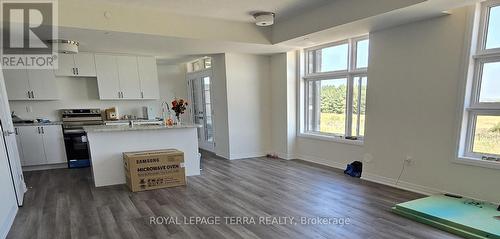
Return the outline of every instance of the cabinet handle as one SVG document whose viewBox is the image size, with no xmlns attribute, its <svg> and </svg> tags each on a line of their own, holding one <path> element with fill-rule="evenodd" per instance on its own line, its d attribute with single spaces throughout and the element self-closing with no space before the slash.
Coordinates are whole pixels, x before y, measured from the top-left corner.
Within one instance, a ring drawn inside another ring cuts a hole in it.
<svg viewBox="0 0 500 239">
<path fill-rule="evenodd" d="M 41 131 L 43 135 L 44 133 L 44 127 L 41 127 Z"/>
<path fill-rule="evenodd" d="M 79 75 L 79 68 L 75 68 L 76 70 L 76 74 Z"/>
<path fill-rule="evenodd" d="M 73 75 L 76 75 L 75 68 L 73 68 L 72 67 Z"/>
<path fill-rule="evenodd" d="M 27 91 L 27 94 L 28 98 L 31 98 L 30 91 Z"/>
<path fill-rule="evenodd" d="M 121 98 L 124 98 L 123 93 L 122 91 L 121 94 Z"/>
<path fill-rule="evenodd" d="M 41 132 L 40 127 L 37 127 L 38 133 L 39 135 Z"/>
<path fill-rule="evenodd" d="M 118 94 L 118 98 L 121 98 L 121 95 L 119 91 Z"/>
<path fill-rule="evenodd" d="M 34 91 L 31 91 L 32 98 L 34 99 L 35 98 L 34 93 Z"/>
<path fill-rule="evenodd" d="M 14 128 L 16 136 L 17 134 L 18 136 L 18 128 Z"/>
<path fill-rule="evenodd" d="M 144 98 L 144 93 L 145 92 L 141 91 L 141 98 Z"/>
</svg>

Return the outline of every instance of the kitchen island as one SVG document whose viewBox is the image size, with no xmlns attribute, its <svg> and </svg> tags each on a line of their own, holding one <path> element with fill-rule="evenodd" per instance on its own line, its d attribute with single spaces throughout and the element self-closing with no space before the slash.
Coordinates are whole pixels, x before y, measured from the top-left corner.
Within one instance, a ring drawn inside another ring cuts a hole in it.
<svg viewBox="0 0 500 239">
<path fill-rule="evenodd" d="M 87 135 L 93 176 L 94 182 L 96 187 L 120 184 L 125 184 L 125 177 L 122 153 L 136 151 L 166 149 L 174 148 L 184 152 L 184 161 L 186 172 L 186 176 L 200 175 L 200 161 L 198 148 L 197 125 L 180 125 L 174 126 L 152 125 L 137 125 L 133 126 L 123 125 L 100 125 L 98 126 L 85 126 L 84 129 Z"/>
</svg>

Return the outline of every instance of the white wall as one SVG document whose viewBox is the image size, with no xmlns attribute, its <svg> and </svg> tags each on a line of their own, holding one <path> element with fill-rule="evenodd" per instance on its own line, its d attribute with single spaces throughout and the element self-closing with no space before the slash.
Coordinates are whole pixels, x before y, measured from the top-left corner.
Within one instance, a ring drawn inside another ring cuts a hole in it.
<svg viewBox="0 0 500 239">
<path fill-rule="evenodd" d="M 226 70 L 227 92 L 229 134 L 230 152 L 230 159 L 246 158 L 266 155 L 271 150 L 271 91 L 270 68 L 270 56 L 243 54 L 236 54 L 231 53 L 225 54 Z"/>
<path fill-rule="evenodd" d="M 2 196 L 0 198 L 0 238 L 5 238 L 13 222 L 18 209 L 16 198 L 10 171 L 5 147 L 3 137 L 0 137 L 0 192 Z"/>
<path fill-rule="evenodd" d="M 185 64 L 168 65 L 164 65 L 158 64 L 158 72 L 160 96 L 160 103 L 164 101 L 170 103 L 175 98 L 179 98 L 188 99 L 187 93 L 188 91 L 187 87 L 186 74 L 186 68 Z M 187 110 L 183 117 L 185 123 L 189 118 Z M 161 114 L 161 112 L 158 113 Z"/>
<path fill-rule="evenodd" d="M 5 238 L 8 233 L 11 226 L 13 222 L 18 209 L 13 183 L 8 160 L 7 155 L 7 150 L 5 147 L 4 137 L 0 136 L 0 196 L 0 238 Z M 4 87 L 3 80 L 3 75 L 4 74 L 0 74 L 1 87 Z M 1 100 L 5 100 L 8 98 L 0 93 Z M 0 109 L 0 113 L 4 113 L 4 109 Z M 1 103 L 0 107 L 4 108 Z M 3 88 L 0 92 L 4 92 Z M 0 132 L 4 130 L 2 128 Z"/>
<path fill-rule="evenodd" d="M 158 65 L 158 74 L 161 100 L 139 100 L 117 101 L 105 101 L 99 100 L 97 84 L 97 78 L 57 77 L 57 85 L 60 96 L 60 100 L 54 101 L 10 101 L 11 110 L 16 112 L 17 115 L 24 119 L 48 118 L 51 120 L 60 120 L 60 116 L 59 109 L 74 108 L 99 108 L 103 109 L 115 106 L 118 107 L 120 115 L 131 114 L 142 118 L 142 106 L 153 106 L 156 110 L 159 117 L 160 115 L 160 106 L 162 101 L 171 101 L 175 96 L 180 97 L 187 98 L 187 92 L 185 78 L 185 71 L 181 65 Z"/>
<path fill-rule="evenodd" d="M 497 202 L 500 198 L 500 190 L 497 190 L 500 179 L 500 172 L 496 170 L 458 164 L 449 161 L 456 156 L 459 119 L 459 104 L 461 100 L 459 93 L 460 85 L 464 77 L 464 64 L 466 52 L 465 40 L 468 17 L 466 8 L 455 9 L 452 15 L 407 25 L 374 33 L 370 35 L 370 62 L 367 105 L 367 119 L 365 151 L 373 156 L 373 162 L 366 166 L 367 173 L 388 179 L 389 182 L 397 177 L 401 169 L 403 159 L 408 155 L 414 158 L 415 164 L 407 168 L 401 180 L 407 184 L 420 186 L 429 191 L 446 191 Z"/>
<path fill-rule="evenodd" d="M 284 53 L 276 54 L 271 57 L 271 104 L 272 109 L 271 118 L 271 136 L 272 151 L 281 158 L 292 159 L 295 154 L 296 116 L 296 56 L 295 52 Z"/>
<path fill-rule="evenodd" d="M 424 193 L 450 192 L 493 202 L 500 200 L 500 192 L 497 188 L 500 180 L 500 174 L 497 170 L 459 164 L 450 161 L 456 157 L 459 120 L 459 105 L 462 100 L 459 94 L 464 77 L 466 28 L 468 21 L 467 8 L 454 9 L 451 15 L 409 24 L 370 33 L 370 59 L 368 77 L 366 138 L 363 146 L 345 144 L 297 137 L 297 157 L 306 160 L 341 168 L 347 163 L 356 160 L 373 159 L 365 164 L 363 178 Z M 413 164 L 406 167 L 399 183 L 395 183 L 402 169 L 403 161 L 408 155 L 415 159 Z"/>
<path fill-rule="evenodd" d="M 212 69 L 213 73 L 212 90 L 212 94 L 214 117 L 215 146 L 214 149 L 215 153 L 220 156 L 229 159 L 230 157 L 229 133 L 228 118 L 228 105 L 227 96 L 226 73 L 226 69 L 225 54 L 219 54 L 215 55 L 212 55 Z"/>
</svg>

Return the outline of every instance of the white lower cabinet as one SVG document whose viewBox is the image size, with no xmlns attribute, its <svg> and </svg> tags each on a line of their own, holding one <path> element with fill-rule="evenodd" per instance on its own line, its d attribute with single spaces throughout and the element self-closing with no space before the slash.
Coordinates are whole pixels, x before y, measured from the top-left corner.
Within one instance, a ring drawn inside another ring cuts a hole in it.
<svg viewBox="0 0 500 239">
<path fill-rule="evenodd" d="M 20 151 L 21 162 L 22 166 L 32 166 L 63 163 L 66 163 L 67 161 L 61 125 L 45 125 L 41 126 L 16 126 L 16 131 L 19 151 Z"/>
</svg>

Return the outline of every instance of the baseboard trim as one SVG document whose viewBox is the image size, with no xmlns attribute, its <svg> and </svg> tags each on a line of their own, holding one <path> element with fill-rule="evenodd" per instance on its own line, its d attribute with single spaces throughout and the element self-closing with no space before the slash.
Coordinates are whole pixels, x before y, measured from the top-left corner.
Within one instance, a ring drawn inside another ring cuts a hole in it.
<svg viewBox="0 0 500 239">
<path fill-rule="evenodd" d="M 246 159 L 250 158 L 263 157 L 267 155 L 267 153 L 263 152 L 254 152 L 252 153 L 246 153 L 234 154 L 230 154 L 230 155 L 229 159 L 232 160 Z"/>
<path fill-rule="evenodd" d="M 336 162 L 319 157 L 306 155 L 300 154 L 296 154 L 295 157 L 297 159 L 314 163 L 318 164 L 335 168 L 344 170 L 346 167 L 346 163 L 344 163 Z"/>
<path fill-rule="evenodd" d="M 399 181 L 396 185 L 396 180 L 394 179 L 381 176 L 364 172 L 361 179 L 363 180 L 372 182 L 384 185 L 401 189 L 421 194 L 426 195 L 432 195 L 436 194 L 445 193 L 443 191 L 436 189 L 415 184 L 407 182 Z M 298 159 L 326 166 L 343 170 L 346 168 L 347 163 L 333 162 L 330 160 L 318 157 L 299 154 L 295 155 Z"/>
<path fill-rule="evenodd" d="M 15 207 L 11 207 L 13 208 L 9 211 L 7 219 L 1 227 L 0 232 L 0 238 L 6 238 L 12 226 L 16 216 L 18 210 L 17 203 L 16 201 Z"/>
<path fill-rule="evenodd" d="M 68 164 L 66 163 L 63 163 L 59 164 L 42 165 L 30 166 L 24 166 L 22 167 L 22 171 L 37 171 L 42 170 L 57 169 L 68 168 Z"/>
<path fill-rule="evenodd" d="M 395 179 L 385 177 L 369 173 L 363 173 L 362 180 L 368 181 L 393 187 L 413 192 L 425 195 L 432 195 L 445 193 L 443 191 L 433 188 L 402 181 L 397 182 L 397 180 Z"/>
<path fill-rule="evenodd" d="M 282 153 L 278 152 L 279 153 L 276 153 L 279 158 L 287 160 L 292 160 L 298 158 L 293 154 Z"/>
</svg>

